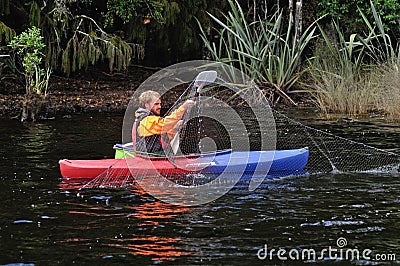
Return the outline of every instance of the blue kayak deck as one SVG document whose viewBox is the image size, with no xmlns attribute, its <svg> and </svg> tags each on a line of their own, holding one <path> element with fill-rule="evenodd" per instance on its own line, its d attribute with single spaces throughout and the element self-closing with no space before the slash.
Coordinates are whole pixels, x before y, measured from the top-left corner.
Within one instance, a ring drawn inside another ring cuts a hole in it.
<svg viewBox="0 0 400 266">
<path fill-rule="evenodd" d="M 240 174 L 253 173 L 257 173 L 275 175 L 289 175 L 298 171 L 303 171 L 308 162 L 309 152 L 308 148 L 302 148 L 298 149 L 263 151 L 238 151 L 226 150 L 194 155 L 183 155 L 189 157 L 199 157 L 199 162 L 195 164 L 201 167 L 202 164 L 204 167 L 200 172 L 205 174 L 232 173 Z M 117 153 L 118 152 L 132 152 L 133 148 L 129 145 L 117 144 L 113 146 Z M 154 160 L 165 159 L 165 157 L 157 157 L 145 156 Z"/>
<path fill-rule="evenodd" d="M 307 148 L 301 148 L 303 149 L 287 150 L 265 151 L 237 151 L 220 155 L 214 158 L 210 165 L 203 170 L 202 173 L 219 173 L 223 172 L 240 173 L 268 173 L 272 174 L 277 173 L 298 171 L 304 169 L 308 161 L 309 152 Z"/>
</svg>

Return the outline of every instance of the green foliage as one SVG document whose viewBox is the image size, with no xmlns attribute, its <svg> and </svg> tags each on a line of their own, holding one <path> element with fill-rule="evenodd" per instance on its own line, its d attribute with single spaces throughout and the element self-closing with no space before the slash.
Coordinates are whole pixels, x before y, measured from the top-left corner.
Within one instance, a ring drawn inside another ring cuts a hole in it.
<svg viewBox="0 0 400 266">
<path fill-rule="evenodd" d="M 0 20 L 0 43 L 4 41 L 6 42 L 4 43 L 9 43 L 16 35 L 16 34 L 15 30 L 10 28 L 2 22 Z"/>
<path fill-rule="evenodd" d="M 155 0 L 107 0 L 107 12 L 102 15 L 105 17 L 105 26 L 109 27 L 114 25 L 114 18 L 117 17 L 121 19 L 123 23 L 127 23 L 133 20 L 138 17 L 143 17 L 152 18 L 159 22 L 163 22 L 162 12 L 163 10 L 163 2 Z"/>
<path fill-rule="evenodd" d="M 146 62 L 152 64 L 165 65 L 175 63 L 178 61 L 197 59 L 202 57 L 202 41 L 199 35 L 198 25 L 196 19 L 206 28 L 210 23 L 210 18 L 204 10 L 208 10 L 212 13 L 216 13 L 218 9 L 224 7 L 226 1 L 216 2 L 201 0 L 176 0 L 172 1 L 166 0 L 160 0 L 164 6 L 162 14 L 164 23 L 155 23 L 143 24 L 143 20 L 131 25 L 133 25 L 130 29 L 126 31 L 126 35 L 133 36 L 142 35 L 143 39 L 137 39 L 138 42 L 143 41 L 146 45 L 146 50 L 151 51 L 147 54 Z"/>
<path fill-rule="evenodd" d="M 375 6 L 377 14 L 382 17 L 382 24 L 386 30 L 387 29 L 397 25 L 400 18 L 400 2 L 397 0 L 374 0 L 370 1 L 360 0 L 349 1 L 345 0 L 319 0 L 318 3 L 319 10 L 317 14 L 319 16 L 323 15 L 328 14 L 334 19 L 342 21 L 342 25 L 350 25 L 352 28 L 357 27 L 356 22 L 360 24 L 360 27 L 363 23 L 363 19 L 361 14 L 355 11 L 359 10 L 368 17 L 371 18 L 373 17 L 372 9 L 370 7 L 371 3 Z"/>
<path fill-rule="evenodd" d="M 102 61 L 108 61 L 109 70 L 112 71 L 115 69 L 120 70 L 125 69 L 130 63 L 132 58 L 143 58 L 144 54 L 144 49 L 143 45 L 129 43 L 117 34 L 107 33 L 100 26 L 102 21 L 100 16 L 98 21 L 89 16 L 83 14 L 77 15 L 73 13 L 77 11 L 73 5 L 89 5 L 85 7 L 89 10 L 91 0 L 82 1 L 72 0 L 61 0 L 55 2 L 51 7 L 51 11 L 47 19 L 43 21 L 42 28 L 48 29 L 47 42 L 47 54 L 46 58 L 48 63 L 53 69 L 60 68 L 67 75 L 80 70 L 86 70 L 89 65 L 94 65 Z"/>
<path fill-rule="evenodd" d="M 349 115 L 363 114 L 373 111 L 382 111 L 393 114 L 400 112 L 397 101 L 389 100 L 399 89 L 396 83 L 399 79 L 398 71 L 400 66 L 400 48 L 393 46 L 390 36 L 386 33 L 381 18 L 371 2 L 371 11 L 374 17 L 374 21 L 370 22 L 365 14 L 361 14 L 368 31 L 366 35 L 352 34 L 347 40 L 338 23 L 334 22 L 335 38 L 330 38 L 326 32 L 321 28 L 321 33 L 324 38 L 324 44 L 320 46 L 320 49 L 316 49 L 315 60 L 312 61 L 311 74 L 316 92 L 313 96 L 314 100 L 319 108 L 326 113 L 332 112 L 345 113 Z M 383 85 L 386 83 L 391 85 Z"/>
<path fill-rule="evenodd" d="M 321 43 L 316 46 L 314 55 L 315 59 L 311 61 L 310 73 L 313 82 L 312 86 L 315 90 L 311 97 L 319 109 L 326 114 L 333 112 L 343 113 L 351 115 L 363 114 L 372 108 L 371 101 L 377 94 L 375 88 L 367 85 L 370 85 L 363 77 L 362 73 L 364 73 L 365 67 L 360 60 L 365 55 L 365 51 L 360 44 L 354 44 L 354 34 L 348 42 L 344 38 L 341 31 L 337 31 L 338 41 L 334 43 L 326 39 L 326 43 Z M 335 30 L 340 30 L 336 26 Z"/>
<path fill-rule="evenodd" d="M 2 78 L 7 74 L 7 70 L 9 71 L 8 75 L 14 75 L 16 71 L 15 66 L 15 61 L 10 55 L 8 49 L 6 50 L 7 47 L 1 46 L 0 47 L 1 52 L 0 57 L 0 78 Z M 0 21 L 0 43 L 8 43 L 16 36 L 16 32 L 12 29 Z M 2 54 L 5 53 L 7 54 Z"/>
<path fill-rule="evenodd" d="M 33 26 L 38 27 L 40 26 L 41 16 L 41 11 L 39 6 L 36 1 L 32 1 L 30 7 L 30 15 L 29 13 L 30 25 Z"/>
<path fill-rule="evenodd" d="M 5 15 L 9 15 L 10 13 L 10 1 L 8 0 L 0 0 L 0 14 Z"/>
<path fill-rule="evenodd" d="M 41 36 L 40 29 L 34 26 L 27 31 L 20 34 L 14 37 L 12 41 L 10 42 L 9 46 L 13 48 L 13 49 L 17 49 L 17 54 L 22 55 L 23 59 L 23 65 L 26 72 L 30 72 L 34 70 L 35 65 L 39 65 L 41 62 L 43 57 L 41 53 L 45 45 L 43 42 L 43 37 Z"/>
<path fill-rule="evenodd" d="M 140 0 L 124 1 L 110 0 L 104 1 L 82 0 L 60 0 L 54 1 L 23 0 L 12 2 L 11 8 L 16 17 L 21 18 L 21 24 L 13 23 L 18 31 L 26 24 L 38 26 L 42 31 L 46 48 L 46 62 L 53 70 L 60 70 L 69 75 L 75 71 L 84 70 L 89 66 L 105 62 L 110 67 L 110 71 L 120 70 L 134 59 L 139 60 L 143 59 L 145 47 L 152 52 L 153 58 L 149 56 L 147 62 L 161 64 L 173 63 L 179 60 L 193 59 L 201 57 L 202 48 L 195 17 L 199 19 L 203 24 L 209 24 L 209 18 L 205 14 L 204 10 L 212 10 L 218 8 L 223 8 L 226 3 L 216 3 L 203 0 Z M 110 40 L 119 38 L 115 46 Z M 106 21 L 107 16 L 112 21 L 112 25 Z M 98 56 L 91 56 L 95 50 Z M 84 40 L 91 36 L 92 41 Z M 127 44 L 131 49 L 126 48 Z M 89 54 L 84 53 L 90 50 Z"/>
<path fill-rule="evenodd" d="M 216 16 L 209 14 L 212 19 L 220 26 L 220 29 L 214 29 L 218 32 L 219 42 L 209 42 L 204 30 L 202 28 L 202 38 L 213 59 L 219 61 L 229 64 L 236 67 L 260 84 L 269 89 L 271 102 L 275 102 L 282 98 L 293 105 L 297 104 L 287 95 L 290 89 L 298 79 L 303 72 L 299 71 L 301 64 L 301 55 L 307 45 L 314 36 L 315 27 L 309 27 L 298 39 L 296 34 L 292 34 L 291 20 L 287 27 L 284 22 L 282 12 L 277 13 L 265 20 L 260 19 L 250 23 L 247 22 L 243 11 L 237 1 L 229 0 L 231 10 L 227 15 L 223 14 L 223 20 L 218 19 Z"/>
<path fill-rule="evenodd" d="M 13 38 L 10 43 L 9 46 L 17 51 L 17 55 L 22 58 L 22 63 L 24 70 L 25 74 L 26 88 L 26 93 L 29 94 L 33 92 L 46 95 L 47 90 L 48 86 L 48 80 L 50 77 L 50 70 L 44 71 L 41 67 L 42 62 L 44 55 L 42 52 L 45 47 L 40 31 L 37 27 L 33 26 L 32 27 L 18 35 Z"/>
<path fill-rule="evenodd" d="M 319 0 L 318 3 L 319 11 L 318 15 L 323 15 L 328 14 L 333 18 L 339 19 L 343 19 L 350 10 L 350 6 L 354 3 L 354 1 L 350 2 L 349 1 L 331 0 Z"/>
<path fill-rule="evenodd" d="M 369 43 L 363 43 L 369 52 L 368 54 L 374 64 L 386 63 L 395 64 L 396 65 L 400 51 L 399 43 L 396 48 L 394 44 L 393 44 L 391 36 L 387 32 L 384 24 L 381 17 L 378 13 L 373 3 L 371 1 L 371 11 L 373 15 L 373 22 L 370 22 L 366 16 L 361 10 L 360 12 L 363 18 L 363 21 L 367 27 L 369 31 L 369 37 L 367 41 L 369 41 L 373 44 L 369 46 Z"/>
<path fill-rule="evenodd" d="M 176 25 L 178 22 L 178 15 L 179 15 L 181 11 L 181 7 L 177 2 L 173 1 L 162 0 L 161 5 L 162 3 L 163 9 L 161 15 L 162 19 L 163 17 L 163 22 L 167 25 L 165 26 L 172 25 Z"/>
<path fill-rule="evenodd" d="M 62 71 L 68 75 L 78 70 L 87 68 L 89 64 L 93 65 L 97 62 L 106 59 L 108 60 L 109 71 L 113 71 L 115 69 L 121 70 L 126 68 L 130 63 L 132 57 L 135 56 L 142 59 L 144 55 L 144 49 L 142 45 L 129 44 L 118 36 L 106 33 L 97 25 L 93 19 L 85 16 L 81 16 L 81 22 L 76 30 L 74 35 L 69 39 L 65 48 L 62 53 Z M 91 31 L 87 32 L 80 28 L 85 23 L 83 22 L 89 23 Z"/>
</svg>

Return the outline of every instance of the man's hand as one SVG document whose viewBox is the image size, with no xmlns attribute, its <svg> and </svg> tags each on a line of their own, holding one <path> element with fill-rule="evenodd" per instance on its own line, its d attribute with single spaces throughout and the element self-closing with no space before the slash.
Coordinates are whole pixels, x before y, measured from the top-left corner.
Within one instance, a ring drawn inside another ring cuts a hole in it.
<svg viewBox="0 0 400 266">
<path fill-rule="evenodd" d="M 174 130 L 177 131 L 178 131 L 181 126 L 182 126 L 183 122 L 183 120 L 179 120 L 174 127 Z"/>
<path fill-rule="evenodd" d="M 181 106 L 186 110 L 191 107 L 195 104 L 195 101 L 191 100 L 188 100 Z"/>
</svg>

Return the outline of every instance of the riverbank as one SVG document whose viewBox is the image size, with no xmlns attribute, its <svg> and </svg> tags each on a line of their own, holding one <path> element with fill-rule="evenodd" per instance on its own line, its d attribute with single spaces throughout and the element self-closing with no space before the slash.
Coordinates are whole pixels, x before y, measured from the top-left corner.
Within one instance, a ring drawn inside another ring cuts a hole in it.
<svg viewBox="0 0 400 266">
<path fill-rule="evenodd" d="M 86 72 L 69 78 L 60 76 L 53 74 L 49 82 L 49 88 L 45 103 L 42 109 L 39 119 L 53 118 L 57 114 L 65 114 L 95 112 L 124 112 L 126 109 L 135 91 L 140 85 L 144 81 L 159 69 L 154 68 L 136 67 L 130 67 L 127 71 L 111 74 L 107 72 L 93 69 Z M 0 81 L 0 116 L 7 117 L 17 118 L 21 115 L 22 105 L 25 95 L 25 90 L 23 82 L 12 79 L 4 79 Z M 164 99 L 163 103 L 165 107 L 172 105 L 179 96 L 179 89 L 176 96 L 169 99 Z M 310 103 L 297 99 L 300 107 L 310 107 Z"/>
<path fill-rule="evenodd" d="M 131 68 L 125 72 L 111 74 L 101 71 L 89 71 L 85 74 L 67 78 L 55 75 L 52 76 L 49 82 L 49 88 L 43 114 L 47 118 L 51 117 L 56 113 L 96 112 L 117 112 L 125 110 L 136 88 L 149 76 L 155 71 L 149 69 L 135 68 Z M 21 112 L 24 95 L 25 90 L 22 83 L 15 80 L 5 79 L 1 81 L 0 98 L 0 115 L 6 117 L 18 117 Z"/>
</svg>

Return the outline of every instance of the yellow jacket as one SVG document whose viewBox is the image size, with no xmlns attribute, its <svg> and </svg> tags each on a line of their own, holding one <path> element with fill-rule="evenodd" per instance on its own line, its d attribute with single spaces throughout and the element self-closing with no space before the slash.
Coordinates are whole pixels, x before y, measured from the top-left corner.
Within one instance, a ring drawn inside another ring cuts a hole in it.
<svg viewBox="0 0 400 266">
<path fill-rule="evenodd" d="M 165 117 L 162 117 L 150 114 L 140 121 L 137 129 L 139 137 L 146 137 L 154 135 L 160 135 L 166 133 L 168 134 L 169 139 L 172 139 L 176 133 L 174 128 L 177 123 L 182 117 L 185 111 L 185 108 L 181 106 L 175 110 L 169 115 Z M 137 118 L 140 114 L 136 111 L 136 116 Z"/>
</svg>

